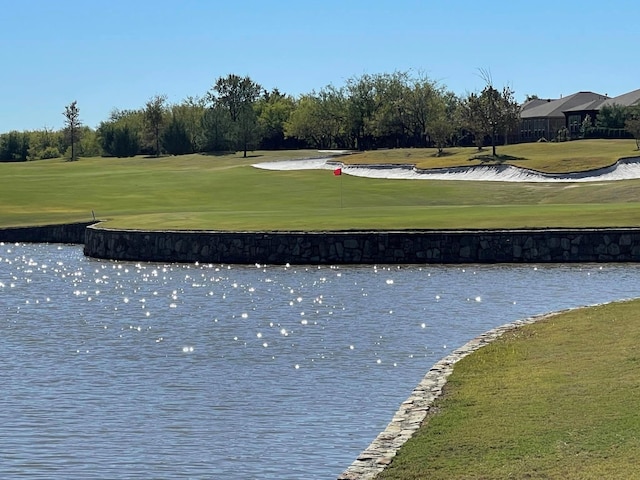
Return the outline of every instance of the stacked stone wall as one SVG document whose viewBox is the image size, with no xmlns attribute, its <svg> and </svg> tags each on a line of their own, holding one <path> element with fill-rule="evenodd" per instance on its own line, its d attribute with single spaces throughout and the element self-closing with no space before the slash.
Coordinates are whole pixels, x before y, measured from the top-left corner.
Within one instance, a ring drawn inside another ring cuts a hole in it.
<svg viewBox="0 0 640 480">
<path fill-rule="evenodd" d="M 58 243 L 81 244 L 85 243 L 85 236 L 86 228 L 97 222 L 78 222 L 80 223 L 50 225 L 27 227 L 13 227 L 0 229 L 0 242 L 47 243 Z"/>
<path fill-rule="evenodd" d="M 92 257 L 120 260 L 169 262 L 194 262 L 240 264 L 347 264 L 510 263 L 625 262 L 640 261 L 640 229 L 582 229 L 433 231 L 426 230 L 394 231 L 285 232 L 146 231 L 104 229 L 96 225 L 86 229 L 85 254 Z"/>
</svg>

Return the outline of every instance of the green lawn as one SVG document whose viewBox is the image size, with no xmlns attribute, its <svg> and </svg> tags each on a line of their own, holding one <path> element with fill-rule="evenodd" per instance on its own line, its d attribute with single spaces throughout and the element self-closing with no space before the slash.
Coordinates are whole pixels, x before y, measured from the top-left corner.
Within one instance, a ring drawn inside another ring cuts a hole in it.
<svg viewBox="0 0 640 480">
<path fill-rule="evenodd" d="M 574 479 L 637 478 L 640 465 L 640 416 L 637 411 L 640 394 L 638 383 L 640 324 L 638 320 L 639 300 L 562 313 L 508 334 L 457 363 L 441 397 L 417 434 L 404 445 L 390 467 L 378 477 L 382 480 L 441 479 Z"/>
<path fill-rule="evenodd" d="M 275 229 L 281 230 L 455 228 L 591 227 L 602 226 L 636 226 L 640 224 L 640 180 L 569 184 L 386 180 L 331 175 L 331 171 L 269 171 L 252 168 L 251 163 L 289 158 L 319 156 L 318 151 L 258 152 L 247 160 L 238 155 L 192 155 L 156 158 L 83 158 L 74 163 L 57 159 L 23 163 L 0 163 L 0 227 L 83 221 L 92 219 L 92 213 L 117 228 L 254 230 Z M 617 157 L 634 155 L 634 141 L 585 141 L 562 144 L 530 144 L 501 147 L 498 153 L 516 156 L 527 150 L 532 159 L 538 148 L 563 148 L 565 153 L 549 158 L 555 169 L 560 169 L 567 161 L 584 169 L 613 163 Z M 422 155 L 425 151 L 408 149 L 367 153 L 341 158 L 351 163 L 367 156 L 389 161 L 388 155 Z M 592 160 L 566 160 L 564 155 L 578 157 L 589 150 Z M 429 160 L 438 163 L 442 159 L 423 155 L 419 163 L 423 168 Z"/>
</svg>

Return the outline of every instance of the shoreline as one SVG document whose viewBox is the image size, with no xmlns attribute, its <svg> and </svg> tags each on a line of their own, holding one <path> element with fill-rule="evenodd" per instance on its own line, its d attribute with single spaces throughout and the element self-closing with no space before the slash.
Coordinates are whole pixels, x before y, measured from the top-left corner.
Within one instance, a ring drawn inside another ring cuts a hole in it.
<svg viewBox="0 0 640 480">
<path fill-rule="evenodd" d="M 409 396 L 400 406 L 387 426 L 336 480 L 374 480 L 393 460 L 402 446 L 420 429 L 422 423 L 427 416 L 433 404 L 442 394 L 448 378 L 452 374 L 456 363 L 474 352 L 498 339 L 507 333 L 528 325 L 571 311 L 599 306 L 605 304 L 594 304 L 546 313 L 517 320 L 489 330 L 471 340 L 434 364 Z M 627 301 L 625 299 L 607 303 Z"/>
</svg>

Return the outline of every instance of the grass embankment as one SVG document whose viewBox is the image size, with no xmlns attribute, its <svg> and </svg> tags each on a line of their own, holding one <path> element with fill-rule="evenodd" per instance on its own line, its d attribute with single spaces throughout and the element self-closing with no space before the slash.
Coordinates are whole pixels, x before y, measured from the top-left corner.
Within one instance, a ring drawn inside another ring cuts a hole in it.
<svg viewBox="0 0 640 480">
<path fill-rule="evenodd" d="M 59 159 L 22 163 L 0 163 L 0 226 L 36 225 L 91 220 L 91 212 L 114 228 L 247 230 L 410 229 L 637 226 L 640 222 L 640 181 L 566 184 L 383 180 L 347 176 L 334 177 L 330 171 L 265 171 L 251 167 L 252 163 L 276 159 L 318 156 L 317 151 L 261 152 L 245 160 L 239 155 L 191 155 L 159 158 L 82 158 L 74 163 Z M 523 156 L 526 150 L 530 158 L 548 158 L 549 171 L 561 171 L 568 161 L 574 170 L 590 169 L 614 163 L 618 157 L 637 155 L 634 141 L 586 141 L 561 144 L 533 144 L 506 146 L 499 149 L 500 155 Z M 382 151 L 343 157 L 345 161 L 389 162 L 389 155 L 406 155 L 422 167 L 437 166 L 444 158 L 452 164 L 470 164 L 476 149 L 470 148 L 456 153 L 462 160 L 432 156 L 435 151 L 418 149 Z"/>
<path fill-rule="evenodd" d="M 373 151 L 357 155 L 348 160 L 361 164 L 371 163 L 414 164 L 420 168 L 435 168 L 500 164 L 505 163 L 546 173 L 564 173 L 591 170 L 612 165 L 620 158 L 640 155 L 633 140 L 584 140 L 571 142 L 555 143 L 538 142 L 497 147 L 497 158 L 491 157 L 491 148 L 486 148 L 479 152 L 474 148 L 448 148 L 440 157 L 435 149 L 404 149 Z"/>
<path fill-rule="evenodd" d="M 505 478 L 572 479 L 637 478 L 640 465 L 640 416 L 637 411 L 640 394 L 638 383 L 640 324 L 637 317 L 640 300 L 561 313 L 508 334 L 457 363 L 441 398 L 416 435 L 402 448 L 390 467 L 377 478 L 382 480 L 399 479 L 501 479 Z"/>
</svg>

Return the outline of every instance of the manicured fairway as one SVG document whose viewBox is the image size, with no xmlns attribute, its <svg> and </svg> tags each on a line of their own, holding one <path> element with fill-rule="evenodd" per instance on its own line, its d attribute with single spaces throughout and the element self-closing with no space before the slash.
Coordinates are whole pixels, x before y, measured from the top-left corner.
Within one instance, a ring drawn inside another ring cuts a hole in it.
<svg viewBox="0 0 640 480">
<path fill-rule="evenodd" d="M 640 461 L 640 417 L 637 412 L 640 395 L 638 380 L 640 325 L 638 318 L 640 301 L 636 300 L 563 313 L 510 333 L 457 363 L 441 398 L 421 429 L 402 449 L 391 465 L 379 479 L 505 479 L 509 478 L 570 479 L 637 478 Z"/>
<path fill-rule="evenodd" d="M 34 225 L 90 220 L 93 213 L 111 227 L 153 229 L 210 229 L 233 230 L 413 229 L 635 226 L 640 224 L 640 180 L 570 184 L 387 180 L 360 178 L 343 175 L 335 178 L 329 170 L 285 171 L 268 171 L 252 168 L 251 163 L 295 157 L 319 156 L 313 151 L 259 152 L 253 158 L 243 159 L 238 155 L 191 155 L 159 158 L 83 158 L 76 162 L 65 162 L 60 159 L 0 165 L 0 226 Z M 615 144 L 617 155 L 624 151 L 633 156 L 632 141 Z M 603 166 L 596 142 L 590 148 L 598 158 L 584 167 Z M 524 145 L 501 147 L 502 152 L 518 153 Z M 556 155 L 553 166 L 560 168 L 566 162 Z M 603 142 L 602 151 L 612 155 L 612 146 Z M 359 154 L 342 158 L 347 162 L 357 161 Z M 399 149 L 395 154 L 419 152 Z M 381 151 L 370 155 L 385 157 Z M 565 147 L 565 156 L 572 152 Z M 570 142 L 581 148 L 580 142 Z"/>
</svg>

